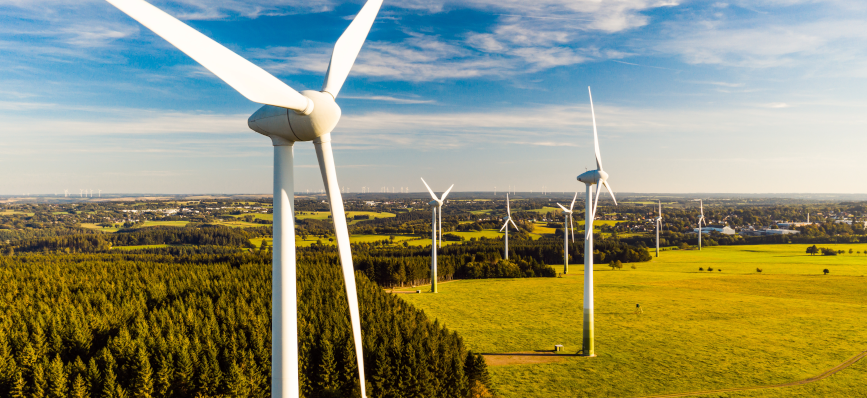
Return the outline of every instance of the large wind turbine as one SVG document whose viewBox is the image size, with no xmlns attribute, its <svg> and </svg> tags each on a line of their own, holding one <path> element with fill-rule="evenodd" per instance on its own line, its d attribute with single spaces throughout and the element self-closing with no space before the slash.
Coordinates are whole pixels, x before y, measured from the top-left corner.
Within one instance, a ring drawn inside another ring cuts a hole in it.
<svg viewBox="0 0 867 398">
<path fill-rule="evenodd" d="M 593 282 L 593 223 L 598 205 L 599 194 L 603 184 L 611 195 L 616 206 L 617 203 L 612 190 L 607 182 L 608 175 L 603 169 L 599 147 L 597 131 L 591 93 L 588 87 L 593 125 L 595 156 L 597 169 L 588 171 L 578 176 L 577 180 L 586 184 L 586 207 L 585 216 L 584 277 L 584 317 L 582 351 L 582 356 L 595 356 L 594 339 L 594 305 Z M 592 184 L 597 184 L 595 204 L 593 198 L 593 192 L 591 188 Z"/>
<path fill-rule="evenodd" d="M 294 216 L 293 143 L 300 141 L 313 141 L 331 208 L 351 318 L 362 397 L 366 396 L 364 374 L 361 330 L 355 279 L 345 214 L 336 174 L 331 144 L 331 132 L 340 120 L 341 110 L 335 100 L 352 67 L 382 4 L 382 0 L 368 0 L 355 18 L 336 42 L 321 91 L 309 90 L 299 93 L 269 73 L 168 14 L 142 0 L 106 0 L 195 60 L 249 100 L 264 105 L 248 119 L 248 126 L 253 130 L 270 138 L 274 147 L 274 200 L 272 294 L 272 392 L 274 397 L 292 397 L 300 395 L 297 336 L 296 270 Z"/>
<path fill-rule="evenodd" d="M 504 258 L 508 261 L 508 230 L 509 230 L 508 226 L 510 222 L 518 231 L 519 229 L 513 221 L 511 217 L 509 201 L 509 195 L 507 192 L 507 198 L 506 202 L 507 208 L 507 216 L 505 219 L 504 224 L 500 231 L 501 233 L 505 228 L 505 239 Z"/>
<path fill-rule="evenodd" d="M 659 203 L 659 211 L 658 216 L 655 220 L 656 228 L 656 257 L 660 257 L 659 256 L 660 232 L 662 219 L 661 202 L 662 201 L 658 201 Z"/>
<path fill-rule="evenodd" d="M 556 204 L 562 209 L 564 216 L 564 269 L 563 273 L 566 274 L 568 273 L 569 258 L 568 249 L 569 232 L 571 231 L 572 235 L 572 239 L 574 243 L 574 233 L 572 220 L 573 212 L 574 205 L 577 198 L 577 191 L 574 197 L 568 210 L 563 206 L 559 203 Z"/>
<path fill-rule="evenodd" d="M 692 201 L 699 201 L 700 203 L 700 218 L 698 222 L 698 244 L 699 250 L 701 250 L 702 240 L 702 224 L 707 225 L 703 214 L 703 201 L 700 199 L 696 199 Z"/>
<path fill-rule="evenodd" d="M 433 200 L 437 202 L 439 217 L 439 246 L 441 249 L 442 241 L 442 205 L 451 189 L 453 188 L 454 184 L 451 185 L 448 190 L 444 192 L 441 198 L 437 198 L 436 196 L 426 182 L 421 177 L 421 179 L 428 190 Z"/>
</svg>

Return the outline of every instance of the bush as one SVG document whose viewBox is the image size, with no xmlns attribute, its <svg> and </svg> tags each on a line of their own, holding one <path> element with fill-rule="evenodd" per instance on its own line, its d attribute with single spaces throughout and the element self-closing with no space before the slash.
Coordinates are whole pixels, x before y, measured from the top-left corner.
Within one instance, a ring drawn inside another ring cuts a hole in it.
<svg viewBox="0 0 867 398">
<path fill-rule="evenodd" d="M 713 268 L 712 267 L 708 267 L 708 271 L 713 271 Z"/>
<path fill-rule="evenodd" d="M 633 269 L 637 269 L 637 268 L 634 264 L 630 267 Z"/>
<path fill-rule="evenodd" d="M 824 276 L 825 275 L 827 275 L 830 271 L 827 269 L 823 269 Z"/>
<path fill-rule="evenodd" d="M 700 266 L 699 271 L 704 271 L 703 267 L 701 267 Z"/>
<path fill-rule="evenodd" d="M 763 270 L 760 268 L 756 268 L 756 272 L 758 273 L 762 273 Z"/>
</svg>

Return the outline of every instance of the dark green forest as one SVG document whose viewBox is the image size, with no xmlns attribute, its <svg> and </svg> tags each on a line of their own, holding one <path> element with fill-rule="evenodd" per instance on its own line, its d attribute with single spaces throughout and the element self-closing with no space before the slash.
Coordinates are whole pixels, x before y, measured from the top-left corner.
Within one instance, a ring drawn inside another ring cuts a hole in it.
<svg viewBox="0 0 867 398">
<path fill-rule="evenodd" d="M 0 309 L 0 397 L 260 397 L 270 395 L 270 250 L 241 253 L 235 248 L 214 248 L 161 253 L 159 248 L 133 253 L 91 253 L 65 254 L 21 253 L 0 258 L 0 281 L 4 294 Z M 374 284 L 360 271 L 357 276 L 362 315 L 366 372 L 371 397 L 449 397 L 486 396 L 490 389 L 484 360 L 467 352 L 459 336 Z M 357 389 L 357 374 L 345 296 L 336 256 L 329 254 L 305 254 L 298 263 L 300 352 L 303 397 L 352 397 Z M 241 258 L 234 262 L 221 261 L 233 251 Z"/>
</svg>

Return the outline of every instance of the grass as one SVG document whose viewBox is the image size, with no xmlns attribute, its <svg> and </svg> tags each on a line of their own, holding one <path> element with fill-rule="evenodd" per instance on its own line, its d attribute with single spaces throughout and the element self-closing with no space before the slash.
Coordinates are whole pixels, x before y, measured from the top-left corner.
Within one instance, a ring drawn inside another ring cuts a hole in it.
<svg viewBox="0 0 867 398">
<path fill-rule="evenodd" d="M 491 374 L 502 397 L 638 397 L 646 395 L 781 383 L 815 376 L 867 348 L 867 310 L 867 256 L 858 254 L 822 257 L 805 255 L 806 245 L 718 246 L 699 251 L 669 251 L 651 262 L 637 264 L 638 270 L 611 271 L 604 265 L 597 266 L 595 274 L 597 358 L 564 357 L 555 362 L 490 367 Z M 579 272 L 563 278 L 468 280 L 442 284 L 439 294 L 399 295 L 461 335 L 474 352 L 502 353 L 552 349 L 554 344 L 563 344 L 567 353 L 576 353 L 581 346 L 583 275 Z M 867 363 L 862 363 L 818 383 L 793 388 L 727 394 L 731 397 L 866 396 L 860 386 L 867 374 Z M 867 250 L 867 243 L 823 246 L 862 251 Z M 635 303 L 640 303 L 645 313 L 634 314 Z M 699 272 L 698 267 L 724 270 Z M 822 276 L 824 267 L 832 273 Z"/>
<path fill-rule="evenodd" d="M 81 227 L 91 229 L 97 230 L 105 232 L 112 233 L 117 232 L 120 228 L 111 227 L 107 228 L 104 228 L 94 223 L 80 223 Z"/>
<path fill-rule="evenodd" d="M 1 212 L 0 210 L 0 215 L 19 215 L 32 216 L 36 213 L 31 213 L 15 211 L 11 210 L 2 210 Z M 66 213 L 64 212 L 59 212 L 62 213 Z"/>
</svg>

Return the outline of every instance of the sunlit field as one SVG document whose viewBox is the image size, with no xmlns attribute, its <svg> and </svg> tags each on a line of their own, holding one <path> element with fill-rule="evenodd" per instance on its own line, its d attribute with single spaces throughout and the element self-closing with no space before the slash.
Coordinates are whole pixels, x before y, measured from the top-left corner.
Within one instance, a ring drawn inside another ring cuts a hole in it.
<svg viewBox="0 0 867 398">
<path fill-rule="evenodd" d="M 805 253 L 807 245 L 733 246 L 667 251 L 649 263 L 628 264 L 618 272 L 600 264 L 596 268 L 596 358 L 487 356 L 493 377 L 503 397 L 630 397 L 784 383 L 814 377 L 867 349 L 867 257 L 865 244 L 821 245 L 847 251 L 839 256 L 810 256 Z M 469 348 L 482 353 L 510 353 L 552 350 L 555 344 L 564 344 L 566 354 L 574 354 L 581 349 L 583 276 L 580 272 L 561 278 L 467 280 L 441 284 L 439 294 L 405 294 L 399 295 L 463 336 Z M 867 363 L 861 362 L 822 381 L 796 387 L 711 395 L 706 396 L 754 397 L 827 396 L 854 397 L 867 395 L 861 384 L 867 377 Z M 641 304 L 644 313 L 636 315 L 635 304 Z"/>
</svg>

